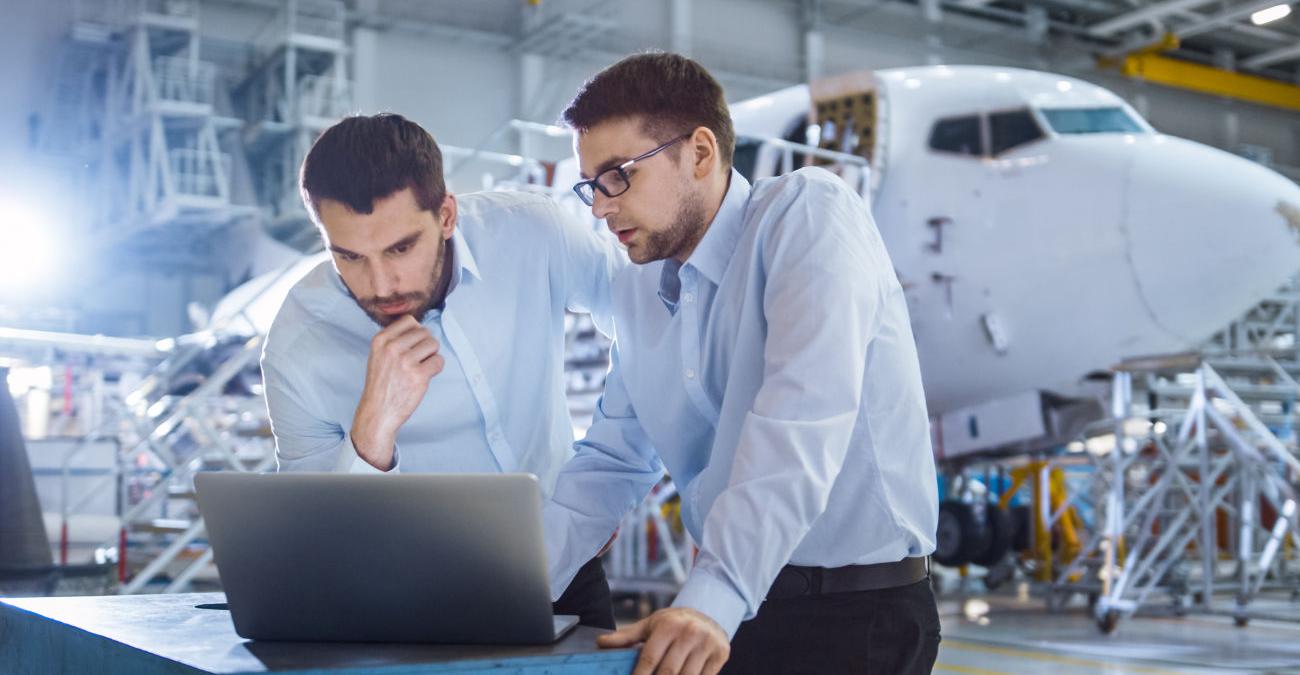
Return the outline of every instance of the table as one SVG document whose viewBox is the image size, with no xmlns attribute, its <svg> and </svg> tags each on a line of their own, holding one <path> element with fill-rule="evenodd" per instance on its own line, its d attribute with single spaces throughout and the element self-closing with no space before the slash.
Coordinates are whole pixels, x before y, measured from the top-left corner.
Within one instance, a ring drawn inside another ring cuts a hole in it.
<svg viewBox="0 0 1300 675">
<path fill-rule="evenodd" d="M 628 675 L 636 661 L 636 649 L 600 650 L 594 643 L 601 630 L 580 626 L 554 645 L 537 646 L 433 645 L 346 643 L 298 643 L 249 641 L 236 635 L 222 593 L 32 598 L 0 598 L 0 673 L 19 675 L 38 675 L 94 673 L 108 675 L 157 675 L 238 674 L 276 672 L 406 675 L 454 673 L 458 675 L 497 674 Z"/>
</svg>

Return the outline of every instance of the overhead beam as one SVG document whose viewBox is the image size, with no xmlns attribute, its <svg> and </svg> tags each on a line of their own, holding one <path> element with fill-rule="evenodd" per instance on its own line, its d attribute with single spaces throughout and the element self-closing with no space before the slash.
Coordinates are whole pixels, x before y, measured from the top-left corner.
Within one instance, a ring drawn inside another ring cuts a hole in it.
<svg viewBox="0 0 1300 675">
<path fill-rule="evenodd" d="M 1089 27 L 1089 33 L 1099 37 L 1107 37 L 1123 30 L 1137 26 L 1147 22 L 1160 19 L 1172 14 L 1207 4 L 1208 0 L 1164 0 L 1101 22 Z"/>
<path fill-rule="evenodd" d="M 1279 48 L 1265 52 L 1241 61 L 1241 65 L 1246 68 L 1255 69 L 1266 67 L 1275 64 L 1300 58 L 1300 42 L 1293 45 Z"/>
<path fill-rule="evenodd" d="M 1234 23 L 1226 26 L 1226 30 L 1256 39 L 1280 43 L 1291 43 L 1297 38 L 1293 35 L 1262 26 L 1256 26 L 1251 23 Z M 1193 23 L 1204 20 L 1204 16 L 1198 13 L 1190 11 L 1184 11 L 1177 14 L 1182 18 Z"/>
<path fill-rule="evenodd" d="M 1132 55 L 1124 59 L 1120 71 L 1126 76 L 1167 86 L 1215 96 L 1222 96 L 1253 103 L 1300 112 L 1300 87 L 1261 77 L 1226 71 L 1212 67 L 1150 53 Z"/>
</svg>

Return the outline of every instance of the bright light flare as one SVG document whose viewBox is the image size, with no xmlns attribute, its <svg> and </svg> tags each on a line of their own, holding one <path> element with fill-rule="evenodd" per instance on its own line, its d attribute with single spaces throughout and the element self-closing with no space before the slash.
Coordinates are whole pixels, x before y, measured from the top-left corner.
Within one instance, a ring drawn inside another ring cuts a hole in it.
<svg viewBox="0 0 1300 675">
<path fill-rule="evenodd" d="M 56 250 L 51 223 L 32 207 L 15 201 L 0 199 L 0 243 L 0 280 L 0 292 L 26 291 L 34 289 L 41 279 L 55 276 L 53 268 Z"/>
<path fill-rule="evenodd" d="M 1254 25 L 1263 25 L 1283 18 L 1287 16 L 1291 13 L 1291 9 L 1289 5 L 1285 4 L 1280 4 L 1252 13 L 1251 20 Z"/>
</svg>

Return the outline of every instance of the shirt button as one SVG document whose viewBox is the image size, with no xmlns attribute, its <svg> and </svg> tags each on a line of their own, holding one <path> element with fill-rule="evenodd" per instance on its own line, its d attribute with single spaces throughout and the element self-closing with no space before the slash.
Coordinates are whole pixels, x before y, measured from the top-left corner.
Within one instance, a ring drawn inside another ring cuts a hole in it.
<svg viewBox="0 0 1300 675">
<path fill-rule="evenodd" d="M 683 295 L 683 301 L 687 303 L 692 302 L 694 298 L 693 294 L 688 292 Z"/>
<path fill-rule="evenodd" d="M 689 379 L 693 379 L 696 375 L 696 371 L 692 368 L 688 368 L 685 372 L 685 376 Z"/>
</svg>

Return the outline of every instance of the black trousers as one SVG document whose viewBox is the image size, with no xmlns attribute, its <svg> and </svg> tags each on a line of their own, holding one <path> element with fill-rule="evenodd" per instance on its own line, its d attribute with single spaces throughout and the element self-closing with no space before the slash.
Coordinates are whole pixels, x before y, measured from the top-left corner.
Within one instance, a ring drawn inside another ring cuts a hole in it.
<svg viewBox="0 0 1300 675">
<path fill-rule="evenodd" d="M 613 616 L 611 593 L 601 561 L 598 557 L 592 559 L 579 570 L 571 583 L 559 599 L 553 605 L 553 613 L 557 615 L 579 615 L 581 625 L 610 629 L 616 628 Z"/>
<path fill-rule="evenodd" d="M 731 656 L 721 672 L 725 675 L 758 673 L 771 674 L 835 674 L 842 673 L 892 675 L 930 673 L 935 662 L 940 639 L 940 625 L 930 580 L 926 578 L 914 584 L 890 589 L 816 595 L 765 601 L 754 618 L 741 624 L 731 643 Z"/>
</svg>

